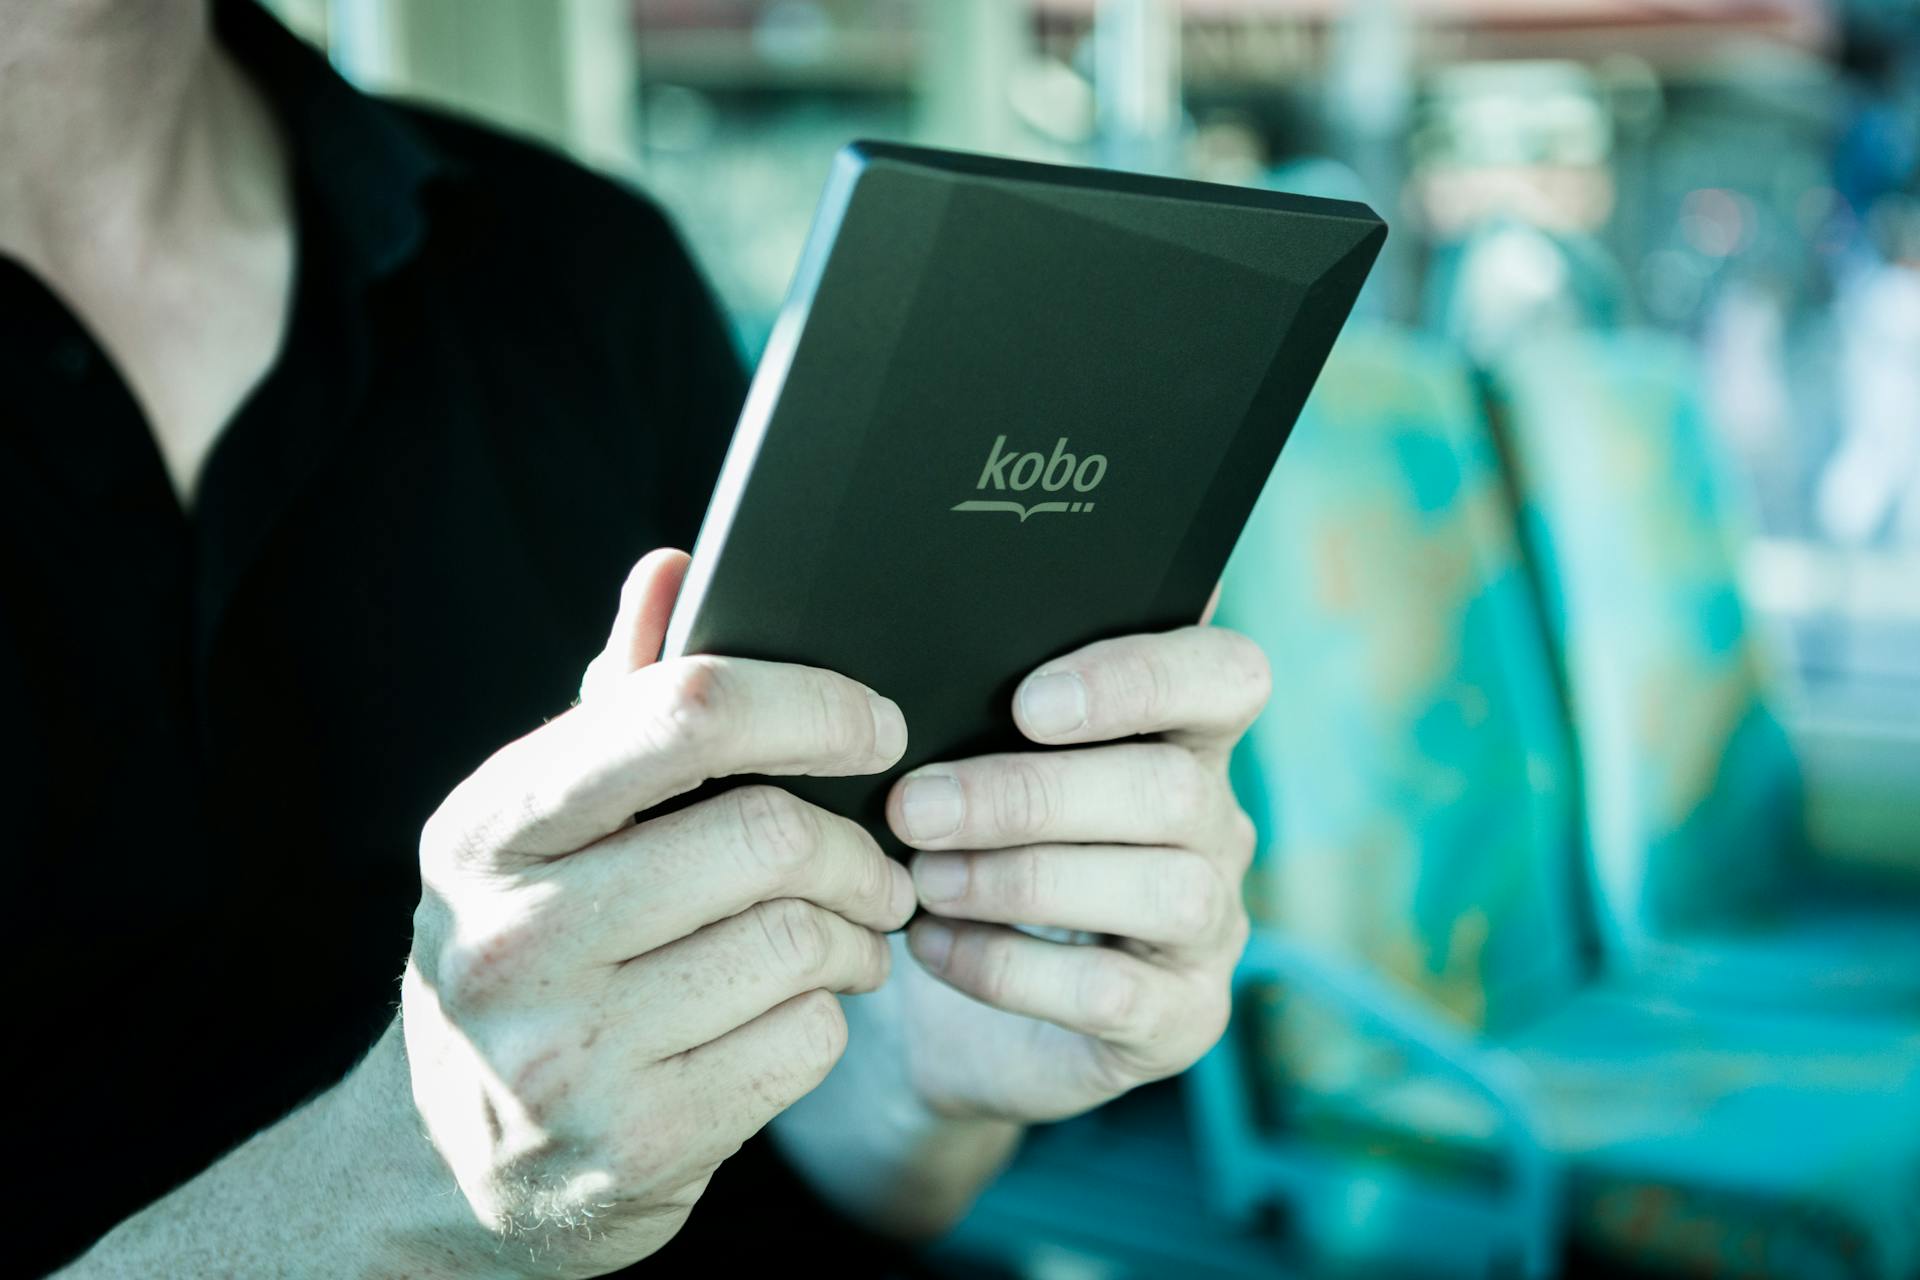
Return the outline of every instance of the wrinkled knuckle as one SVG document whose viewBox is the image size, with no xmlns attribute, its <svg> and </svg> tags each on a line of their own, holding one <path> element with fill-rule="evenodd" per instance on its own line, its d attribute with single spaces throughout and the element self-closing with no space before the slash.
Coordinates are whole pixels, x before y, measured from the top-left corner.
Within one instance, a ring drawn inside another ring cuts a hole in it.
<svg viewBox="0 0 1920 1280">
<path fill-rule="evenodd" d="M 430 816 L 422 828 L 418 859 L 423 878 L 434 882 L 452 884 L 470 873 L 513 869 L 510 848 L 514 842 L 538 839 L 539 829 L 547 820 L 540 797 L 528 787 L 522 787 L 477 815 L 467 807 L 455 812 L 450 802 Z"/>
<path fill-rule="evenodd" d="M 1108 1038 L 1124 1038 L 1134 1035 L 1145 999 L 1144 985 L 1138 974 L 1129 968 L 1110 964 L 1091 964 L 1086 968 L 1081 995 L 1081 1001 L 1089 1028 L 1097 1035 Z"/>
<path fill-rule="evenodd" d="M 883 904 L 890 912 L 895 901 L 896 863 L 886 855 L 859 825 L 843 818 L 833 820 L 846 823 L 849 828 L 849 843 L 859 850 L 859 900 L 866 903 Z"/>
<path fill-rule="evenodd" d="M 1018 975 L 1017 971 L 1018 953 L 1002 939 L 989 935 L 956 938 L 949 964 L 950 970 L 967 975 L 968 984 L 980 998 L 990 1003 L 1003 1004 L 1009 1002 L 1017 990 Z"/>
<path fill-rule="evenodd" d="M 664 684 L 659 693 L 659 718 L 666 746 L 682 750 L 710 748 L 725 740 L 734 717 L 733 678 L 723 660 L 703 655 L 677 660 L 663 673 Z"/>
<path fill-rule="evenodd" d="M 1006 761 L 992 790 L 993 801 L 990 808 L 998 837 L 1016 837 L 1044 830 L 1051 824 L 1058 810 L 1059 801 L 1052 772 L 1029 759 L 1014 757 Z"/>
<path fill-rule="evenodd" d="M 822 1074 L 838 1061 L 848 1045 L 849 1030 L 844 1011 L 838 999 L 830 991 L 814 990 L 799 997 L 796 1012 L 802 1049 L 806 1063 Z"/>
<path fill-rule="evenodd" d="M 1153 797 L 1170 828 L 1177 833 L 1193 832 L 1202 825 L 1212 802 L 1214 783 L 1191 752 L 1180 747 L 1154 747 L 1149 766 L 1149 785 L 1143 792 Z"/>
<path fill-rule="evenodd" d="M 424 965 L 423 972 L 433 987 L 443 1010 L 457 1022 L 499 1006 L 519 982 L 529 953 L 541 945 L 537 929 L 524 921 L 444 943 L 432 952 L 430 973 Z"/>
<path fill-rule="evenodd" d="M 884 937 L 866 930 L 859 930 L 859 937 L 853 940 L 844 982 L 835 984 L 832 989 L 846 994 L 863 993 L 877 990 L 884 985 L 890 970 L 891 949 Z"/>
<path fill-rule="evenodd" d="M 500 780 L 513 778 L 519 773 L 528 748 L 519 742 L 495 750 L 480 766 L 449 793 L 421 825 L 418 855 L 422 872 L 448 878 L 473 865 L 485 865 L 493 859 L 500 827 L 515 818 L 510 808 L 499 805 L 498 794 L 509 789 Z"/>
<path fill-rule="evenodd" d="M 738 788 L 733 792 L 743 845 L 757 869 L 772 883 L 783 883 L 808 863 L 817 851 L 821 837 L 819 818 L 811 806 L 779 787 L 759 785 Z"/>
<path fill-rule="evenodd" d="M 892 947 L 884 935 L 867 933 L 868 958 L 866 985 L 867 990 L 878 990 L 884 986 L 890 975 L 893 959 Z"/>
<path fill-rule="evenodd" d="M 1003 907 L 1012 918 L 1027 923 L 1039 923 L 1045 912 L 1051 894 L 1052 874 L 1048 860 L 1032 849 L 985 860 L 986 865 L 1000 865 L 1002 872 L 999 888 Z"/>
<path fill-rule="evenodd" d="M 1172 711 L 1176 694 L 1176 683 L 1174 671 L 1162 646 L 1150 643 L 1140 646 L 1125 667 L 1124 685 L 1139 719 L 1144 723 L 1157 724 L 1164 723 Z"/>
<path fill-rule="evenodd" d="M 780 899 L 759 905 L 756 912 L 764 939 L 777 965 L 785 972 L 798 978 L 809 979 L 822 972 L 831 954 L 831 938 L 821 909 L 798 899 Z"/>
<path fill-rule="evenodd" d="M 1190 854 L 1181 854 L 1166 861 L 1162 891 L 1163 907 L 1172 928 L 1181 938 L 1194 939 L 1206 937 L 1225 924 L 1225 892 L 1221 881 L 1202 856 Z"/>
<path fill-rule="evenodd" d="M 841 683 L 823 678 L 813 682 L 811 700 L 813 739 L 822 758 L 841 763 L 854 763 L 872 754 L 875 738 L 875 725 L 863 697 Z"/>
</svg>

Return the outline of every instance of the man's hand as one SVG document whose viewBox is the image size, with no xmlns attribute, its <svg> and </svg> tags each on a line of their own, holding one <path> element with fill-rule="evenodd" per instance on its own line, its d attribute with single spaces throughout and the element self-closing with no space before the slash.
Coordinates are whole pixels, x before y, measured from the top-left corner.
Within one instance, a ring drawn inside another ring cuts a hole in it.
<svg viewBox="0 0 1920 1280">
<path fill-rule="evenodd" d="M 1240 887 L 1255 844 L 1252 823 L 1235 801 L 1226 778 L 1229 752 L 1267 700 L 1271 674 L 1259 648 L 1235 632 L 1200 626 L 1097 643 L 1046 665 L 1028 677 L 1016 693 L 1013 714 L 1023 733 L 1036 743 L 1072 749 L 992 756 L 922 767 L 898 781 L 889 798 L 888 821 L 902 840 L 920 850 L 911 865 L 919 899 L 928 911 L 908 932 L 915 964 L 896 971 L 906 1079 L 934 1115 L 1025 1123 L 1058 1119 L 1090 1109 L 1140 1084 L 1182 1071 L 1218 1041 L 1230 1012 L 1230 974 L 1249 932 Z M 1106 945 L 1077 945 L 1035 937 L 1012 925 L 1103 935 Z"/>
<path fill-rule="evenodd" d="M 906 729 L 895 704 L 834 673 L 770 663 L 694 658 L 649 665 L 686 561 L 680 553 L 656 553 L 635 569 L 607 650 L 590 670 L 580 705 L 490 758 L 428 821 L 420 848 L 424 892 L 404 988 L 403 1026 L 416 1107 L 494 1252 L 490 1266 L 519 1259 L 537 1274 L 597 1274 L 651 1254 L 676 1233 L 716 1167 L 771 1118 L 820 1083 L 842 1054 L 848 1031 L 835 992 L 871 991 L 888 977 L 887 931 L 901 927 L 914 906 L 910 879 L 860 827 L 765 786 L 745 786 L 661 817 L 642 812 L 709 779 L 745 773 L 848 775 L 884 771 L 905 749 Z"/>
<path fill-rule="evenodd" d="M 836 993 L 871 991 L 885 983 L 892 959 L 885 937 L 913 912 L 912 882 L 863 829 L 768 787 L 744 787 L 664 815 L 641 813 L 710 779 L 737 774 L 863 774 L 889 769 L 907 741 L 898 707 L 842 676 L 788 665 L 696 659 L 653 665 L 687 557 L 673 551 L 651 554 L 631 574 L 611 639 L 589 670 L 582 704 L 497 753 L 451 795 L 424 828 L 420 855 L 423 886 L 400 1018 L 347 1077 L 112 1231 L 62 1276 L 174 1275 L 491 1277 L 600 1275 L 650 1255 L 677 1232 L 716 1167 L 775 1115 L 820 1083 L 843 1053 L 848 1032 Z"/>
</svg>

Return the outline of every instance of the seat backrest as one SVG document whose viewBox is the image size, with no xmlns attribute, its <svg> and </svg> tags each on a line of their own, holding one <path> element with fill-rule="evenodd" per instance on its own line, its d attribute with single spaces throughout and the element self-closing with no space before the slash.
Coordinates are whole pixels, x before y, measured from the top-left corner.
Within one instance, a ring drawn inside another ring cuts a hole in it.
<svg viewBox="0 0 1920 1280">
<path fill-rule="evenodd" d="M 1636 944 L 1704 927 L 1736 924 L 1775 904 L 1790 864 L 1804 851 L 1802 795 L 1795 755 L 1769 702 L 1767 664 L 1738 596 L 1734 539 L 1740 505 L 1701 402 L 1699 372 L 1687 345 L 1670 335 L 1630 330 L 1549 335 L 1515 345 L 1492 371 L 1499 432 L 1521 501 L 1522 523 L 1577 732 L 1584 803 L 1584 836 L 1601 941 L 1623 960 Z"/>
<path fill-rule="evenodd" d="M 1440 1005 L 1468 1027 L 1494 1029 L 1528 1018 L 1579 982 L 1587 964 L 1574 879 L 1576 826 L 1566 730 L 1535 601 L 1519 554 L 1515 521 L 1463 364 L 1446 349 L 1392 330 L 1350 327 L 1337 346 L 1227 569 L 1217 621 L 1253 636 L 1271 656 L 1274 696 L 1235 760 L 1236 783 L 1263 836 L 1251 893 L 1257 919 L 1382 972 Z"/>
</svg>

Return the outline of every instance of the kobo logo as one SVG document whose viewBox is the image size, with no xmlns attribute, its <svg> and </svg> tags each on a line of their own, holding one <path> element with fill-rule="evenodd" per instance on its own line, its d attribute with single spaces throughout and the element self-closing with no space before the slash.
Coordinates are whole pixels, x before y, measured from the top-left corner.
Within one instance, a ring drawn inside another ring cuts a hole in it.
<svg viewBox="0 0 1920 1280">
<path fill-rule="evenodd" d="M 1089 454 L 1082 460 L 1066 450 L 1068 439 L 1060 436 L 1049 457 L 1035 451 L 1022 454 L 1005 451 L 1006 435 L 997 436 L 976 487 L 981 491 L 1029 491 L 1037 485 L 1047 493 L 1059 492 L 1071 485 L 1074 492 L 1089 493 L 1101 483 L 1107 468 L 1107 458 L 1101 454 Z M 1025 505 L 1012 500 L 976 499 L 956 503 L 952 511 L 1014 513 L 1023 524 L 1029 516 L 1045 512 L 1080 513 L 1093 511 L 1094 502 L 1082 500 L 1054 500 Z"/>
</svg>

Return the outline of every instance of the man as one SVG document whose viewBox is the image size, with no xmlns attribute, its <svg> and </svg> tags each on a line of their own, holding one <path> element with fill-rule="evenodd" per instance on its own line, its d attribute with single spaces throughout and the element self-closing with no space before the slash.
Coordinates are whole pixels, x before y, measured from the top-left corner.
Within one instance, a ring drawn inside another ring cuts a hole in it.
<svg viewBox="0 0 1920 1280">
<path fill-rule="evenodd" d="M 650 664 L 685 565 L 679 546 L 694 534 L 744 383 L 709 297 L 655 208 L 538 150 L 435 115 L 364 99 L 246 0 L 0 0 L 0 484 L 0 699 L 10 875 L 16 1198 L 10 1268 L 75 1275 L 440 1276 L 661 1274 L 808 1261 L 873 1275 L 955 1218 L 1010 1154 L 1024 1125 L 1074 1115 L 1193 1062 L 1225 1025 L 1229 972 L 1247 929 L 1237 892 L 1252 836 L 1224 781 L 1227 752 L 1266 697 L 1266 666 L 1247 641 L 1207 627 L 1105 643 L 1055 661 L 1023 683 L 1011 712 L 1031 740 L 1065 750 L 930 765 L 894 788 L 888 821 L 918 853 L 909 875 L 856 826 L 761 784 L 657 815 L 651 809 L 710 777 L 883 771 L 909 732 L 886 696 L 827 671 L 705 658 Z M 1094 931 L 1113 946 L 1064 946 L 1010 925 Z"/>
</svg>

